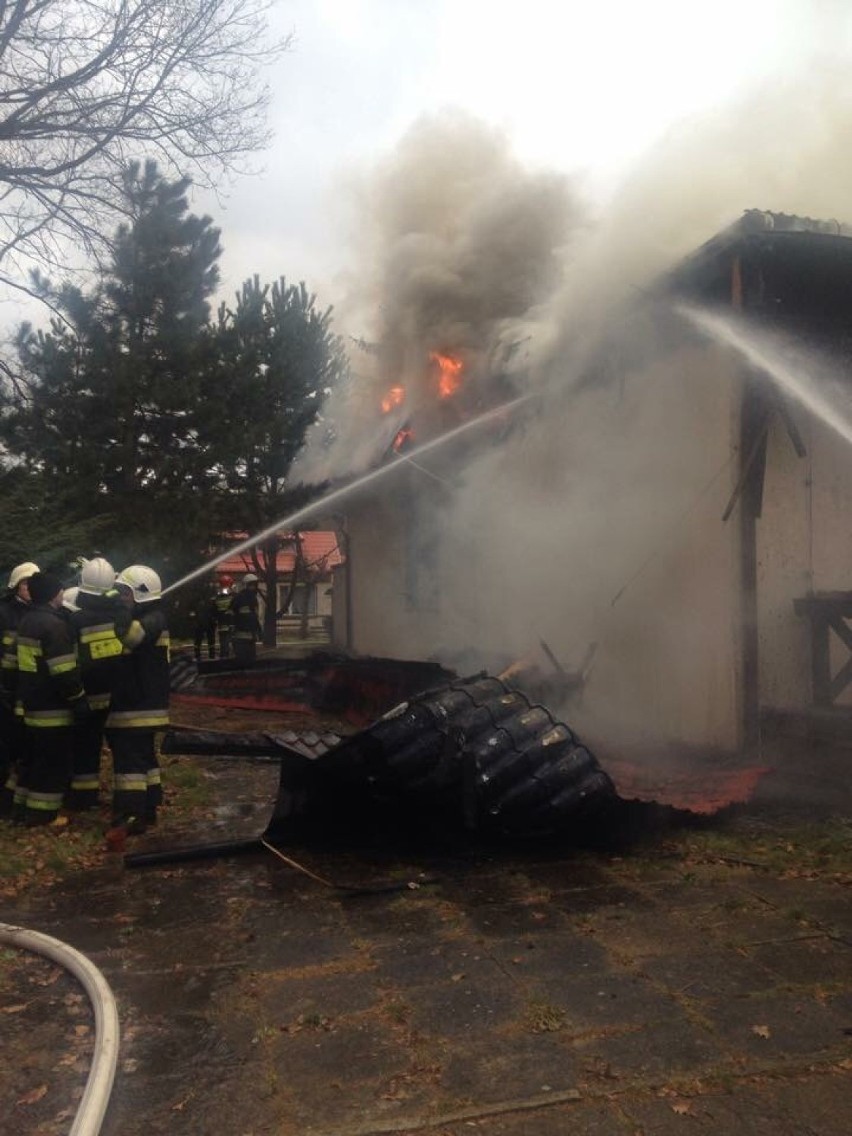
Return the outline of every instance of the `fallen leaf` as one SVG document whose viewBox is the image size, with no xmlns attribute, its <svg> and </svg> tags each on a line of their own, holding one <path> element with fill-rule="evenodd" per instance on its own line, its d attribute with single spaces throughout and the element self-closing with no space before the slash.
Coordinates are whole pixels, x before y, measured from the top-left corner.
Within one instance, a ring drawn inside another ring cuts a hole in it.
<svg viewBox="0 0 852 1136">
<path fill-rule="evenodd" d="M 688 1101 L 676 1101 L 670 1106 L 673 1112 L 679 1115 L 692 1115 L 692 1102 Z"/>
<path fill-rule="evenodd" d="M 766 1025 L 754 1025 L 752 1028 L 752 1032 L 756 1035 L 764 1039 L 769 1039 L 771 1036 L 771 1029 Z"/>
<path fill-rule="evenodd" d="M 29 1003 L 24 1003 L 3 1007 L 2 1012 L 9 1014 L 13 1014 L 18 1013 L 26 1009 Z"/>
<path fill-rule="evenodd" d="M 35 1103 L 42 1099 L 47 1094 L 47 1085 L 43 1084 L 27 1093 L 17 1101 L 17 1105 L 30 1105 Z"/>
</svg>

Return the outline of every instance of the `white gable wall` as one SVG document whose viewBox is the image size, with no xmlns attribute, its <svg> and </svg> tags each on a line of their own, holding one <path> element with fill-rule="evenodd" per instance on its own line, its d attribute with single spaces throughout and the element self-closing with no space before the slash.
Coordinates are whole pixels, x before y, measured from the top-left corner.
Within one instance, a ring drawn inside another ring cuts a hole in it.
<svg viewBox="0 0 852 1136">
<path fill-rule="evenodd" d="M 721 516 L 739 472 L 732 447 L 739 430 L 740 379 L 734 362 L 723 352 L 693 347 L 672 353 L 665 361 L 627 375 L 622 387 L 597 396 L 591 416 L 553 424 L 560 438 L 553 451 L 567 468 L 553 471 L 553 482 L 566 487 L 560 499 L 537 502 L 534 485 L 506 509 L 508 490 L 497 481 L 477 488 L 465 556 L 458 538 L 439 543 L 437 571 L 443 583 L 434 604 L 411 598 L 406 527 L 411 521 L 410 488 L 430 493 L 416 470 L 398 471 L 346 509 L 350 544 L 353 646 L 360 653 L 402 658 L 439 657 L 455 666 L 454 652 L 482 649 L 484 660 L 501 646 L 517 655 L 536 650 L 542 637 L 568 668 L 577 664 L 591 641 L 598 643 L 594 669 L 576 725 L 598 744 L 677 744 L 732 750 L 739 744 L 739 527 L 733 520 L 723 525 Z M 572 428 L 582 432 L 582 446 L 572 444 Z M 605 461 L 600 470 L 593 468 L 596 455 Z M 536 546 L 539 505 L 541 539 Z"/>
<path fill-rule="evenodd" d="M 793 601 L 812 592 L 852 590 L 852 446 L 818 420 L 795 407 L 793 411 L 807 450 L 806 458 L 797 458 L 782 422 L 774 418 L 770 435 L 762 515 L 758 523 L 760 662 L 760 704 L 778 708 L 803 708 L 811 702 L 811 645 L 809 621 L 794 612 Z M 848 653 L 832 634 L 832 674 L 848 659 Z M 848 690 L 840 701 L 850 705 L 852 698 Z"/>
</svg>

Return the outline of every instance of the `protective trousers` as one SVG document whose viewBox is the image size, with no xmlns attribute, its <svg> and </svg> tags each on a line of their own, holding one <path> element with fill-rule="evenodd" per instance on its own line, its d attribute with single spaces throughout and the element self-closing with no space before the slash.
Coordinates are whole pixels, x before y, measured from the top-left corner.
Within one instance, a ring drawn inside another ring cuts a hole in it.
<svg viewBox="0 0 852 1136">
<path fill-rule="evenodd" d="M 16 761 L 7 782 L 8 787 L 12 794 L 12 810 L 13 820 L 23 823 L 26 817 L 26 804 L 27 788 L 31 763 L 30 731 L 24 726 L 23 718 L 16 715 L 13 735 L 16 739 L 15 744 Z"/>
<path fill-rule="evenodd" d="M 221 658 L 228 658 L 230 653 L 231 647 L 232 633 L 231 628 L 219 628 L 219 652 Z"/>
<path fill-rule="evenodd" d="M 23 746 L 23 727 L 12 711 L 4 706 L 0 706 L 0 817 L 6 817 L 11 814 L 14 789 L 16 783 L 18 762 Z"/>
<path fill-rule="evenodd" d="M 234 659 L 238 662 L 250 663 L 256 660 L 256 644 L 253 636 L 242 636 L 238 631 L 234 636 L 232 642 L 234 655 Z"/>
<path fill-rule="evenodd" d="M 215 624 L 205 626 L 196 628 L 194 635 L 194 654 L 197 661 L 200 661 L 202 657 L 202 645 L 206 640 L 207 650 L 207 657 L 211 659 L 215 658 L 216 632 L 216 628 Z"/>
<path fill-rule="evenodd" d="M 73 733 L 71 726 L 25 726 L 29 755 L 29 767 L 26 772 L 23 790 L 24 821 L 27 826 L 50 824 L 58 815 L 71 779 L 72 761 Z"/>
<path fill-rule="evenodd" d="M 162 801 L 162 791 L 159 765 L 156 753 L 155 730 L 128 728 L 107 729 L 106 735 L 113 757 L 113 771 L 114 785 L 112 811 L 114 824 L 131 823 L 141 827 L 155 822 L 157 809 Z"/>
<path fill-rule="evenodd" d="M 73 763 L 70 790 L 67 797 L 67 803 L 70 810 L 80 811 L 97 807 L 99 799 L 100 772 L 101 754 L 105 722 L 109 710 L 97 710 L 88 718 L 74 725 L 73 730 Z"/>
</svg>

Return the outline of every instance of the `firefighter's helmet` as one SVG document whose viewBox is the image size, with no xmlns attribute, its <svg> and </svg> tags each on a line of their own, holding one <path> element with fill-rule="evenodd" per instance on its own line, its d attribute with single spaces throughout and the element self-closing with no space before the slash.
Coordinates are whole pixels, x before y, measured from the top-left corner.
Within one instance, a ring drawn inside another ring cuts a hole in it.
<svg viewBox="0 0 852 1136">
<path fill-rule="evenodd" d="M 92 595 L 101 595 L 114 586 L 116 575 L 112 565 L 104 557 L 96 557 L 89 560 L 84 560 L 80 572 L 80 591 L 85 594 Z"/>
<path fill-rule="evenodd" d="M 254 583 L 258 583 L 259 579 L 257 575 L 253 573 L 246 573 L 242 578 L 241 582 L 243 586 L 249 584 Z"/>
<path fill-rule="evenodd" d="M 160 599 L 162 592 L 161 580 L 158 574 L 148 566 L 136 564 L 129 566 L 121 571 L 115 579 L 115 584 L 125 586 L 131 590 L 136 603 L 150 603 Z"/>
<path fill-rule="evenodd" d="M 75 586 L 63 590 L 62 607 L 71 612 L 75 612 L 80 610 L 77 600 L 78 595 L 82 588 Z"/>
<path fill-rule="evenodd" d="M 32 562 L 24 562 L 14 567 L 10 574 L 7 587 L 11 590 L 16 589 L 19 584 L 28 580 L 31 576 L 40 571 L 39 566 Z"/>
</svg>

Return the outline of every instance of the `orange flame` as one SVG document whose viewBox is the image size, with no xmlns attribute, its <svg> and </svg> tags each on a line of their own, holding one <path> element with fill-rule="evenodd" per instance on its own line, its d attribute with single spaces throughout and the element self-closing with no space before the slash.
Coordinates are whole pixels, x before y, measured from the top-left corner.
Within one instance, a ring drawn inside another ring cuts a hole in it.
<svg viewBox="0 0 852 1136">
<path fill-rule="evenodd" d="M 396 407 L 402 405 L 405 397 L 405 388 L 401 385 L 395 385 L 388 390 L 381 402 L 382 411 L 386 414 Z"/>
<path fill-rule="evenodd" d="M 395 452 L 399 453 L 411 443 L 413 442 L 414 437 L 414 433 L 412 429 L 408 427 L 404 427 L 398 431 L 393 443 L 393 448 Z"/>
<path fill-rule="evenodd" d="M 455 357 L 437 352 L 431 352 L 429 357 L 432 362 L 436 364 L 439 370 L 438 383 L 438 393 L 441 400 L 450 397 L 461 387 L 461 374 L 463 367 L 463 362 Z"/>
</svg>

